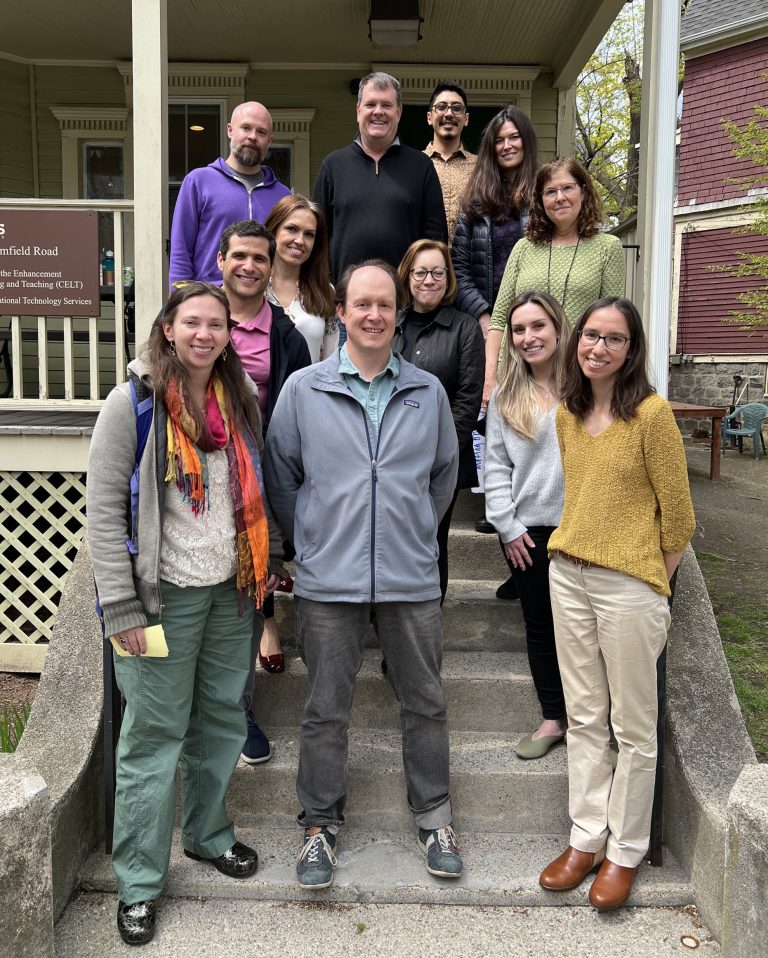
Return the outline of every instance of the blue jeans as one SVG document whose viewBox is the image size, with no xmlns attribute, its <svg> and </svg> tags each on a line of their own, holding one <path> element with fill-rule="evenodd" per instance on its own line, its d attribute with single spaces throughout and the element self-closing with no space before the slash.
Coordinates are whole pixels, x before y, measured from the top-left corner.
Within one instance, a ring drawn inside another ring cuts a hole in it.
<svg viewBox="0 0 768 958">
<path fill-rule="evenodd" d="M 404 768 L 409 806 L 419 827 L 433 829 L 450 824 L 452 817 L 449 789 L 449 747 L 446 705 L 440 674 L 442 659 L 442 620 L 439 599 L 424 602 L 368 603 L 317 602 L 296 596 L 294 600 L 297 647 L 309 673 L 308 694 L 302 724 L 297 793 L 303 809 L 298 822 L 307 827 L 343 824 L 347 787 L 348 729 L 356 678 L 362 663 L 364 646 L 373 613 L 392 684 L 400 705 Z"/>
</svg>

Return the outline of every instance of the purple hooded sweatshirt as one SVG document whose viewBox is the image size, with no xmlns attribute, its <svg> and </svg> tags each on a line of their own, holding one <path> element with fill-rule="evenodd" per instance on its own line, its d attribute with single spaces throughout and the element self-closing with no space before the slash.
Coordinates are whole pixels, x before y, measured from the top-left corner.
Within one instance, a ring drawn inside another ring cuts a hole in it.
<svg viewBox="0 0 768 958">
<path fill-rule="evenodd" d="M 279 182 L 270 167 L 262 165 L 263 183 L 249 192 L 244 184 L 236 179 L 222 157 L 205 167 L 194 169 L 183 180 L 173 215 L 171 234 L 169 281 L 198 280 L 221 285 L 223 276 L 217 265 L 217 255 L 221 233 L 234 222 L 245 219 L 254 219 L 263 223 L 277 201 L 290 193 L 289 189 Z"/>
</svg>

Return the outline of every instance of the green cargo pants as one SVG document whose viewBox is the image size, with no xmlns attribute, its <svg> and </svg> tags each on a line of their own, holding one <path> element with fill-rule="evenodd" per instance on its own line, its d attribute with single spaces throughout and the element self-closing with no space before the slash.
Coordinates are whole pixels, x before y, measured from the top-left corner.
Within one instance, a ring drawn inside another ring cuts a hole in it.
<svg viewBox="0 0 768 958">
<path fill-rule="evenodd" d="M 118 749 L 113 850 L 113 863 L 120 899 L 128 904 L 159 898 L 167 875 L 175 817 L 175 774 L 181 760 L 182 847 L 206 858 L 219 857 L 235 842 L 234 831 L 225 809 L 225 795 L 246 736 L 245 717 L 240 701 L 249 671 L 253 604 L 246 600 L 244 613 L 238 617 L 238 596 L 234 578 L 214 586 L 181 588 L 164 581 L 160 583 L 164 607 L 161 620 L 151 615 L 149 625 L 162 621 L 169 650 L 169 658 L 114 657 L 117 683 L 126 701 Z"/>
</svg>

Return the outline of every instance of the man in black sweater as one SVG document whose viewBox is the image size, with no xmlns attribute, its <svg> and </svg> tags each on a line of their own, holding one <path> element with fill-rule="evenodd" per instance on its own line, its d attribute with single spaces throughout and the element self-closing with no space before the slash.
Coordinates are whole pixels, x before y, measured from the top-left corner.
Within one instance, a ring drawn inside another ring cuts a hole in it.
<svg viewBox="0 0 768 958">
<path fill-rule="evenodd" d="M 432 161 L 421 152 L 399 143 L 397 131 L 402 110 L 399 80 L 385 73 L 372 73 L 360 81 L 356 111 L 359 133 L 353 143 L 328 155 L 322 163 L 312 197 L 324 210 L 330 235 L 331 270 L 334 283 L 347 265 L 373 258 L 382 258 L 396 268 L 410 244 L 421 237 L 447 241 L 447 227 L 441 189 Z"/>
</svg>

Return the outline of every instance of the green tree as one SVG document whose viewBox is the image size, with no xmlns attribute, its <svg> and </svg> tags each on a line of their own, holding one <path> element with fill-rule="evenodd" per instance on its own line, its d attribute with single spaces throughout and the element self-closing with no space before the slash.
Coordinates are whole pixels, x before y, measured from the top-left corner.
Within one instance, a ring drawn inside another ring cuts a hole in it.
<svg viewBox="0 0 768 958">
<path fill-rule="evenodd" d="M 754 208 L 757 215 L 753 221 L 738 231 L 743 234 L 754 234 L 768 237 L 768 196 L 765 192 L 768 187 L 768 106 L 758 104 L 754 106 L 753 117 L 741 128 L 729 121 L 724 121 L 724 127 L 734 144 L 734 155 L 755 163 L 756 169 L 752 175 L 735 180 L 740 186 L 763 194 L 755 197 Z M 738 299 L 746 309 L 742 311 L 735 311 L 730 314 L 730 321 L 747 328 L 767 330 L 768 326 L 768 254 L 761 254 L 740 252 L 738 264 L 718 268 L 736 277 L 756 277 L 765 281 L 753 289 L 740 293 Z M 763 76 L 768 82 L 768 73 Z"/>
<path fill-rule="evenodd" d="M 642 82 L 641 73 L 645 7 L 644 0 L 628 0 L 576 82 L 576 154 L 590 171 L 597 184 L 610 221 L 615 225 L 636 213 L 638 198 L 639 157 Z M 680 0 L 681 16 L 685 12 L 691 0 Z M 682 84 L 682 61 L 681 57 L 680 88 Z"/>
<path fill-rule="evenodd" d="M 644 7 L 643 0 L 626 3 L 577 81 L 576 98 L 576 154 L 594 177 L 610 220 L 615 224 L 631 216 L 637 208 L 639 158 L 637 146 L 640 138 L 641 72 Z"/>
</svg>

